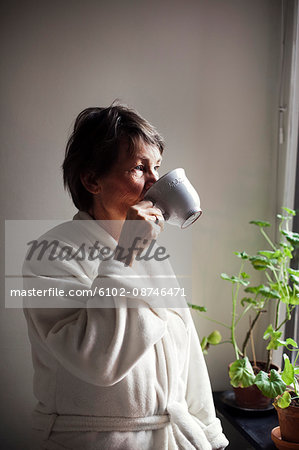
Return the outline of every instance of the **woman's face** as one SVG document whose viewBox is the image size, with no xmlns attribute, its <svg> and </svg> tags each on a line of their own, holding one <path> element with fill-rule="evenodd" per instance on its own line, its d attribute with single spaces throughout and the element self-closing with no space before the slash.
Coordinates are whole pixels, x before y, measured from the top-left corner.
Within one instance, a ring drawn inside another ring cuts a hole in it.
<svg viewBox="0 0 299 450">
<path fill-rule="evenodd" d="M 157 147 L 143 143 L 137 148 L 132 157 L 128 151 L 128 144 L 124 142 L 120 147 L 118 159 L 110 171 L 107 175 L 98 180 L 99 194 L 94 196 L 94 203 L 97 210 L 102 209 L 104 213 L 104 217 L 121 220 L 125 218 L 129 207 L 143 200 L 145 193 L 155 181 L 159 178 L 158 171 L 162 159 L 159 151 Z"/>
</svg>

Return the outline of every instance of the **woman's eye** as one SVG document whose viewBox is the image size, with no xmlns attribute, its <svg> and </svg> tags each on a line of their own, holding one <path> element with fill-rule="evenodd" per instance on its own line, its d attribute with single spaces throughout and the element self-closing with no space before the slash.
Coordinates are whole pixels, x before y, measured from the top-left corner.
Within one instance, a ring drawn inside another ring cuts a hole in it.
<svg viewBox="0 0 299 450">
<path fill-rule="evenodd" d="M 134 168 L 137 170 L 144 171 L 144 166 L 142 165 L 138 165 Z"/>
<path fill-rule="evenodd" d="M 155 166 L 155 170 L 158 171 L 160 167 L 161 166 Z"/>
</svg>

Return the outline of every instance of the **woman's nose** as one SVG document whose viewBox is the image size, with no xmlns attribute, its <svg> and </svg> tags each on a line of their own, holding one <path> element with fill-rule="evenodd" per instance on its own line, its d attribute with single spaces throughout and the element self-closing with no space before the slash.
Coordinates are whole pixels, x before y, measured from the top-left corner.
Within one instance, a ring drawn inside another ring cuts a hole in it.
<svg viewBox="0 0 299 450">
<path fill-rule="evenodd" d="M 155 170 L 153 170 L 149 172 L 147 182 L 152 184 L 156 182 L 159 178 L 159 175 L 157 171 Z"/>
<path fill-rule="evenodd" d="M 159 178 L 159 173 L 158 175 L 157 171 L 149 171 L 147 177 L 145 184 L 147 189 L 149 189 Z"/>
<path fill-rule="evenodd" d="M 155 182 L 156 181 L 159 179 L 159 175 L 157 171 L 156 170 L 153 174 L 155 178 Z"/>
</svg>

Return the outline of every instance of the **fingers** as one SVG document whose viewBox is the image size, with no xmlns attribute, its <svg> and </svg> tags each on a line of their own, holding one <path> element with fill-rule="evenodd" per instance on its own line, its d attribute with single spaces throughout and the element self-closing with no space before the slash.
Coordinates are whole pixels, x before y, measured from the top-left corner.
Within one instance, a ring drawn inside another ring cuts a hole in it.
<svg viewBox="0 0 299 450">
<path fill-rule="evenodd" d="M 161 231 L 164 229 L 164 219 L 162 213 L 160 209 L 152 206 L 152 202 L 147 201 L 143 201 L 129 208 L 126 219 L 122 230 L 129 234 L 128 235 L 132 236 L 137 234 L 139 236 L 146 239 L 156 239 Z"/>
<path fill-rule="evenodd" d="M 164 227 L 164 218 L 161 212 L 158 208 L 155 208 L 155 211 L 152 212 L 153 216 L 152 214 L 153 219 L 150 220 L 154 220 L 154 223 L 155 225 L 160 227 L 161 231 L 163 231 Z"/>
<path fill-rule="evenodd" d="M 160 209 L 156 208 L 153 207 L 146 210 L 144 214 L 142 215 L 141 219 L 142 219 L 153 222 L 153 225 L 157 227 L 160 227 L 161 230 L 160 231 L 164 229 L 164 218 Z"/>
<path fill-rule="evenodd" d="M 148 220 L 156 222 L 156 224 L 164 223 L 164 219 L 161 210 L 158 208 L 153 206 L 152 202 L 148 201 L 142 201 L 137 204 L 129 208 L 126 219 L 129 220 Z"/>
<path fill-rule="evenodd" d="M 164 219 L 161 210 L 153 206 L 152 202 L 148 201 L 143 201 L 129 208 L 126 219 L 123 225 L 119 240 L 120 247 L 127 249 L 131 248 L 137 237 L 139 242 L 138 247 L 132 256 L 131 264 L 136 255 L 136 252 L 146 248 L 150 245 L 152 241 L 156 241 L 160 233 L 164 228 Z"/>
<path fill-rule="evenodd" d="M 156 220 L 154 224 L 155 226 L 160 228 L 160 231 L 163 231 L 164 229 L 164 220 L 158 220 L 160 219 Z"/>
<path fill-rule="evenodd" d="M 152 201 L 148 200 L 143 200 L 141 201 L 135 205 L 133 206 L 137 206 L 140 205 L 142 207 L 153 207 L 154 205 Z"/>
</svg>

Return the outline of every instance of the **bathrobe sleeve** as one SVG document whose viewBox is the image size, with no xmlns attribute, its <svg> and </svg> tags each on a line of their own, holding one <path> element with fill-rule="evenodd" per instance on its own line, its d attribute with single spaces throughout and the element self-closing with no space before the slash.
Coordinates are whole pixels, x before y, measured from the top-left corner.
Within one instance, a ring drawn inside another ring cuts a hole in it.
<svg viewBox="0 0 299 450">
<path fill-rule="evenodd" d="M 166 322 L 161 314 L 142 299 L 135 298 L 131 299 L 126 296 L 106 298 L 97 294 L 87 299 L 83 296 L 52 296 L 38 297 L 38 304 L 32 302 L 33 298 L 26 297 L 24 312 L 30 329 L 31 337 L 53 355 L 62 366 L 74 375 L 86 382 L 99 386 L 110 386 L 122 380 L 149 348 L 159 341 L 164 335 L 166 328 Z M 23 266 L 24 288 L 28 290 L 33 288 L 38 289 L 60 289 L 66 291 L 91 288 L 92 292 L 102 287 L 104 279 L 109 281 L 112 270 L 122 274 L 124 266 L 121 262 L 111 261 L 106 265 L 101 263 L 98 275 L 92 283 L 87 267 L 73 260 L 49 262 L 49 258 L 44 258 L 43 264 L 36 260 L 26 261 Z M 126 278 L 126 271 L 118 284 L 126 291 L 130 291 L 132 277 Z M 105 300 L 110 300 L 110 306 L 102 307 Z M 134 270 L 128 267 L 128 271 Z"/>
<path fill-rule="evenodd" d="M 222 431 L 220 420 L 216 417 L 210 382 L 206 365 L 197 334 L 193 321 L 190 322 L 190 346 L 187 381 L 186 398 L 188 406 L 189 412 L 202 428 L 213 450 L 221 450 L 227 447 L 229 443 Z"/>
</svg>

